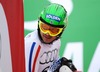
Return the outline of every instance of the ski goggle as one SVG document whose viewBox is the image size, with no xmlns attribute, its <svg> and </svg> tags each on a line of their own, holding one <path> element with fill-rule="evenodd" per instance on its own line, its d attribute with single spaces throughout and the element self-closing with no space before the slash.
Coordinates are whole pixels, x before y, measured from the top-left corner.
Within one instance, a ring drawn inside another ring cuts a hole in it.
<svg viewBox="0 0 100 72">
<path fill-rule="evenodd" d="M 41 21 L 39 21 L 39 27 L 42 33 L 47 34 L 48 32 L 50 36 L 56 36 L 60 34 L 62 32 L 63 28 L 53 27 L 49 25 L 44 23 Z"/>
</svg>

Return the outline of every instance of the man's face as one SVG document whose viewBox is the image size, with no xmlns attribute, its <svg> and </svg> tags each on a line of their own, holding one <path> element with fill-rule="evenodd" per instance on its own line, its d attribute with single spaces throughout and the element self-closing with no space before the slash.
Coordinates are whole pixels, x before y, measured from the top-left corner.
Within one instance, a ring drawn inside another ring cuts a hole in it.
<svg viewBox="0 0 100 72">
<path fill-rule="evenodd" d="M 62 32 L 63 28 L 54 27 L 45 23 L 41 21 L 39 21 L 40 34 L 42 38 L 45 43 L 50 43 L 56 39 L 58 35 Z"/>
<path fill-rule="evenodd" d="M 51 36 L 47 33 L 48 34 L 45 34 L 40 31 L 40 36 L 41 34 L 42 40 L 46 43 L 50 43 L 58 37 L 55 36 Z"/>
</svg>

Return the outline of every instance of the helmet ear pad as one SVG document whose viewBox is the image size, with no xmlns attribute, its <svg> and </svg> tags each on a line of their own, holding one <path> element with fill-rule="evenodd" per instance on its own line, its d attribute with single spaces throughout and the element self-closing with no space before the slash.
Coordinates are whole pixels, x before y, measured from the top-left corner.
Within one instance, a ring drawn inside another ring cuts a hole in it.
<svg viewBox="0 0 100 72">
<path fill-rule="evenodd" d="M 56 39 L 49 43 L 45 43 L 42 38 L 40 33 L 39 22 L 38 20 L 38 30 L 37 28 L 38 32 L 38 36 L 41 42 L 47 44 L 51 44 L 56 40 L 58 40 L 61 36 L 64 30 L 63 28 L 63 30 L 60 34 L 56 36 Z"/>
</svg>

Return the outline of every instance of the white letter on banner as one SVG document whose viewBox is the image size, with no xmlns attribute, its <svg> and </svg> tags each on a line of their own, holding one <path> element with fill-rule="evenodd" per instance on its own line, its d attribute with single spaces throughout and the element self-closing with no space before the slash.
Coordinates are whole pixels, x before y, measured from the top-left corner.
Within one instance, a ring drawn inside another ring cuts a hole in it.
<svg viewBox="0 0 100 72">
<path fill-rule="evenodd" d="M 11 56 L 10 52 L 11 54 L 10 49 L 10 44 L 9 41 L 10 43 L 9 38 L 8 27 L 6 19 L 5 13 L 1 4 L 0 2 L 0 72 L 12 72 L 12 67 L 11 60 Z"/>
<path fill-rule="evenodd" d="M 99 42 L 94 54 L 90 65 L 89 68 L 88 72 L 100 72 L 100 42 Z"/>
<path fill-rule="evenodd" d="M 76 67 L 78 70 L 78 71 L 82 71 L 83 72 L 83 43 L 81 42 L 70 42 L 72 43 L 68 43 L 65 48 L 64 55 L 63 56 L 69 59 L 72 59 L 73 63 Z"/>
</svg>

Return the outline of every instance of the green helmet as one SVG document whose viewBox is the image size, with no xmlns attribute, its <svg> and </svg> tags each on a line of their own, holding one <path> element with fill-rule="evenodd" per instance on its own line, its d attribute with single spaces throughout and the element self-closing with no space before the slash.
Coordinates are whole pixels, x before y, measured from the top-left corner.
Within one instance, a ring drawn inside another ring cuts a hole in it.
<svg viewBox="0 0 100 72">
<path fill-rule="evenodd" d="M 41 12 L 40 16 L 40 20 L 50 25 L 57 27 L 65 27 L 67 24 L 67 12 L 63 6 L 59 4 L 53 3 L 51 4 Z"/>
</svg>

